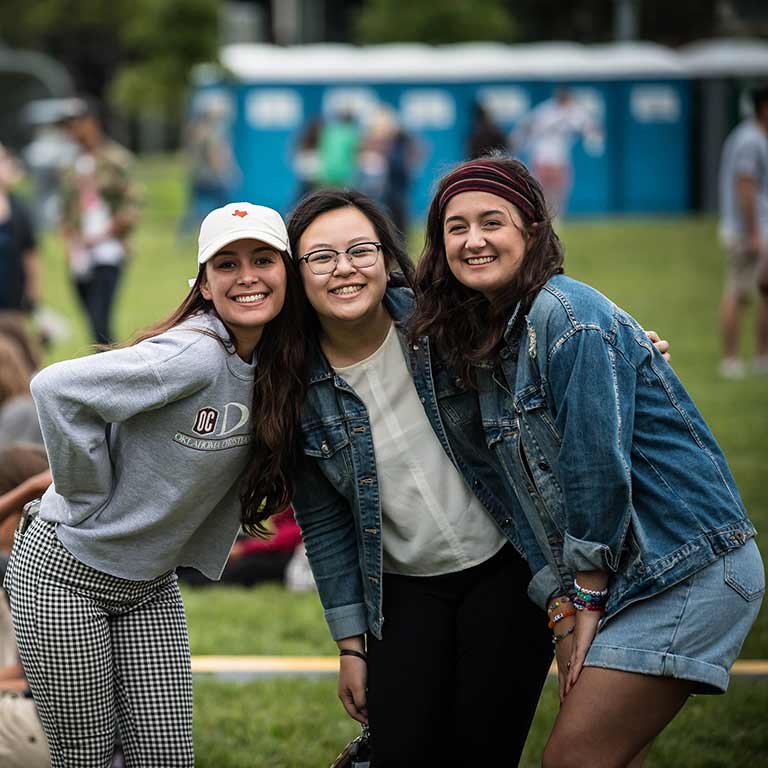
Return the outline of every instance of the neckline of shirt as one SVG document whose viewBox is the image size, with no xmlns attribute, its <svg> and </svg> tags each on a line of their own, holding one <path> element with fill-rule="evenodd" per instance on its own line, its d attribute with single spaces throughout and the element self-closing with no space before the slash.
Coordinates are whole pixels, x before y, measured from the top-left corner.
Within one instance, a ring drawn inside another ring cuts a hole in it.
<svg viewBox="0 0 768 768">
<path fill-rule="evenodd" d="M 395 323 L 392 322 L 387 334 L 379 347 L 375 350 L 367 357 L 357 362 L 347 366 L 332 366 L 333 370 L 337 373 L 341 374 L 350 372 L 356 369 L 366 367 L 375 361 L 383 352 L 389 343 L 392 336 L 395 332 Z"/>
</svg>

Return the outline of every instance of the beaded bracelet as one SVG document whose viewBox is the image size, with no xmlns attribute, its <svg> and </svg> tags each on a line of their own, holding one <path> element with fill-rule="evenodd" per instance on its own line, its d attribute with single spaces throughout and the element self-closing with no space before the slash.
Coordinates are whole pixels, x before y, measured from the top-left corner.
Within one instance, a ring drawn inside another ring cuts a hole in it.
<svg viewBox="0 0 768 768">
<path fill-rule="evenodd" d="M 570 635 L 575 631 L 575 626 L 570 628 L 561 634 L 553 634 L 553 645 L 555 646 L 561 641 Z"/>
<path fill-rule="evenodd" d="M 606 588 L 599 590 L 593 590 L 581 587 L 574 577 L 574 590 L 577 596 L 586 599 L 590 597 L 603 598 L 607 597 L 608 593 L 608 589 Z"/>
<path fill-rule="evenodd" d="M 557 599 L 549 606 L 548 611 L 550 617 L 562 604 L 571 604 L 571 598 L 567 596 L 562 596 Z"/>
<path fill-rule="evenodd" d="M 576 610 L 572 606 L 571 608 L 567 608 L 560 612 L 552 616 L 548 624 L 549 629 L 554 629 L 555 625 L 562 620 L 568 617 L 576 615 Z"/>
<path fill-rule="evenodd" d="M 593 611 L 602 611 L 607 601 L 608 593 L 608 589 L 598 590 L 593 590 L 582 588 L 574 578 L 574 590 L 576 594 L 572 601 L 574 608 L 578 611 L 582 611 L 586 609 Z"/>
</svg>

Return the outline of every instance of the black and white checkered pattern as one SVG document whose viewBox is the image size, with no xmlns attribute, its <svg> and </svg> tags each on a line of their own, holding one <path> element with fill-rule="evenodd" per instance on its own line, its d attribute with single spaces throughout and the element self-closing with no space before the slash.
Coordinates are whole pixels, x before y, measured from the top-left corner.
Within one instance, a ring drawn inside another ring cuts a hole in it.
<svg viewBox="0 0 768 768">
<path fill-rule="evenodd" d="M 128 768 L 190 767 L 194 765 L 192 734 L 192 681 L 186 620 L 175 573 L 167 573 L 153 580 L 137 582 L 114 577 L 84 565 L 67 552 L 57 539 L 53 525 L 37 518 L 22 537 L 17 536 L 6 585 L 10 593 L 13 618 L 21 657 L 49 744 L 53 768 L 106 768 L 110 762 L 118 724 Z"/>
</svg>

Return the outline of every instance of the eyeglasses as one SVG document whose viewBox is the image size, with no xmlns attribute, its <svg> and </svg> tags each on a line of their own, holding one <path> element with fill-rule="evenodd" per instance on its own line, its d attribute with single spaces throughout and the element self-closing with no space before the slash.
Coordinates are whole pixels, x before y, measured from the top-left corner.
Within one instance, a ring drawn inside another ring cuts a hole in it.
<svg viewBox="0 0 768 768">
<path fill-rule="evenodd" d="M 354 245 L 343 251 L 338 251 L 331 249 L 323 249 L 312 251 L 298 258 L 305 261 L 314 275 L 326 275 L 334 272 L 338 263 L 338 259 L 342 254 L 346 255 L 351 265 L 356 268 L 364 268 L 373 266 L 377 261 L 381 246 L 381 242 L 363 242 Z"/>
</svg>

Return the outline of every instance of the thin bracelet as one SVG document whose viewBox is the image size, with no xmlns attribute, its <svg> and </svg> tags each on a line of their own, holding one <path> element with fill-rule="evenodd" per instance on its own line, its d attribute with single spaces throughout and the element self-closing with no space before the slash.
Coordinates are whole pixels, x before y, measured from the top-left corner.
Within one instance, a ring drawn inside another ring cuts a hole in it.
<svg viewBox="0 0 768 768">
<path fill-rule="evenodd" d="M 359 658 L 367 663 L 367 655 L 363 652 L 352 649 L 342 649 L 338 652 L 340 657 L 345 656 L 353 656 Z"/>
<path fill-rule="evenodd" d="M 553 645 L 558 645 L 556 644 L 570 635 L 575 631 L 575 626 L 570 628 L 561 634 L 553 634 Z"/>
</svg>

